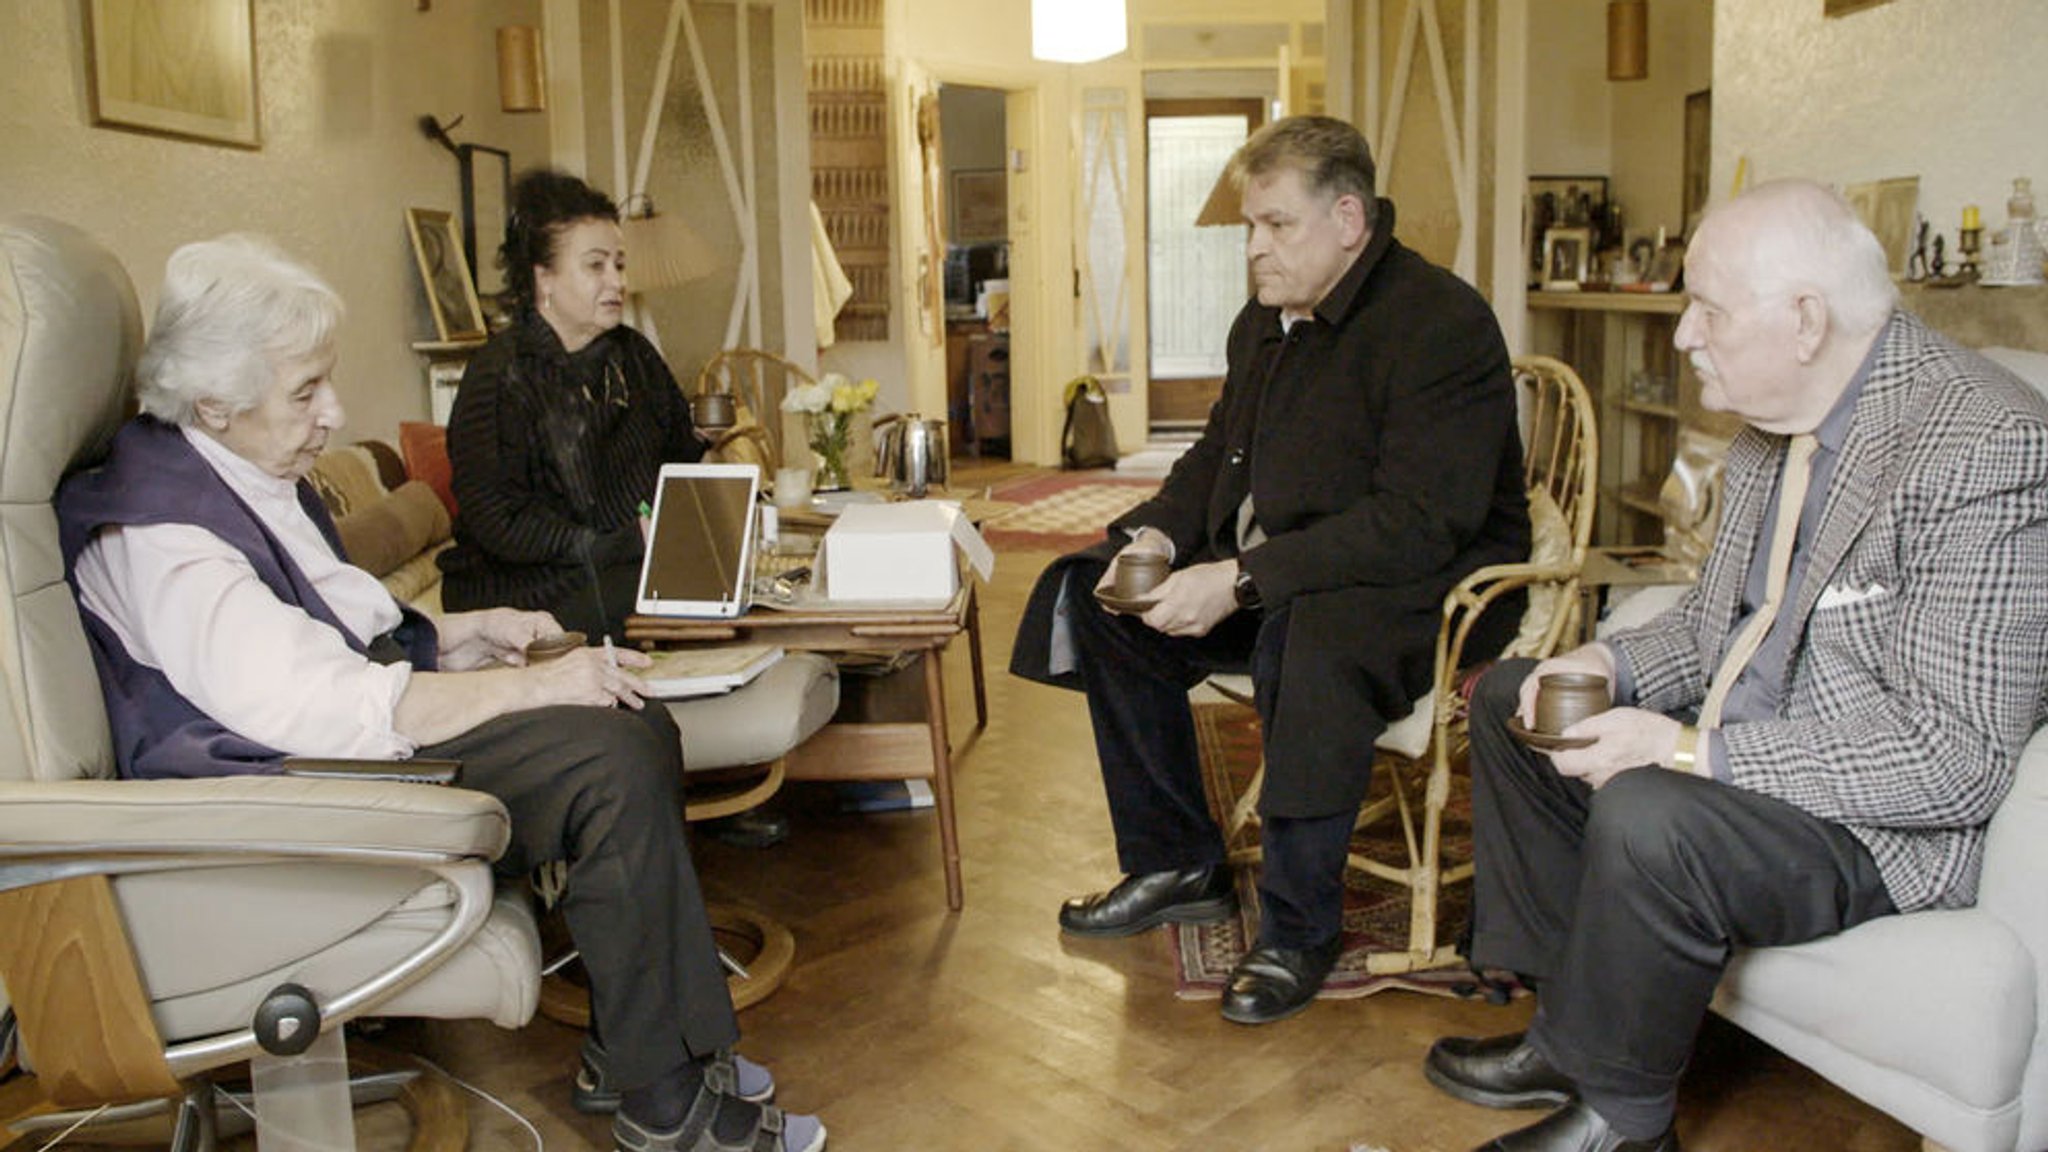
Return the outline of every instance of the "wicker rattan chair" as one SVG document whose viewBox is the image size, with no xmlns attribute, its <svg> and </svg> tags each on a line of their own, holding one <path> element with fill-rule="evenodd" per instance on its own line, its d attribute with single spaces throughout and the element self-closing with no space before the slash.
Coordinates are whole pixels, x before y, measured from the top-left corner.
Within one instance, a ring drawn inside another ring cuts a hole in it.
<svg viewBox="0 0 2048 1152">
<path fill-rule="evenodd" d="M 720 437 L 711 450 L 723 459 L 759 464 L 770 478 L 785 462 L 788 416 L 781 408 L 782 400 L 793 387 L 817 382 L 807 370 L 777 353 L 752 348 L 734 348 L 719 352 L 708 361 L 697 377 L 692 395 L 720 392 L 734 395 L 739 411 L 733 428 Z"/>
<path fill-rule="evenodd" d="M 1530 561 L 1485 567 L 1468 575 L 1445 597 L 1430 689 L 1409 716 L 1389 727 L 1376 743 L 1375 766 L 1386 773 L 1388 787 L 1360 810 L 1359 827 L 1391 815 L 1399 818 L 1408 861 L 1399 865 L 1353 853 L 1347 860 L 1350 868 L 1410 889 L 1410 934 L 1407 950 L 1373 953 L 1367 963 L 1374 973 L 1397 973 L 1447 965 L 1460 959 L 1454 946 L 1439 943 L 1438 909 L 1443 886 L 1471 878 L 1470 860 L 1445 867 L 1441 858 L 1442 821 L 1451 790 L 1451 771 L 1467 757 L 1466 700 L 1472 669 L 1501 657 L 1546 657 L 1575 632 L 1572 618 L 1578 606 L 1578 579 L 1591 535 L 1596 494 L 1598 449 L 1593 404 L 1584 384 L 1570 367 L 1546 356 L 1516 357 L 1514 370 L 1535 539 Z M 1517 637 L 1501 653 L 1468 653 L 1465 648 L 1473 626 L 1489 607 L 1516 589 L 1528 589 L 1530 602 Z M 1234 806 L 1226 831 L 1233 864 L 1258 861 L 1257 810 L 1263 767 Z M 1240 704 L 1252 702 L 1249 676 L 1214 676 L 1208 684 Z"/>
</svg>

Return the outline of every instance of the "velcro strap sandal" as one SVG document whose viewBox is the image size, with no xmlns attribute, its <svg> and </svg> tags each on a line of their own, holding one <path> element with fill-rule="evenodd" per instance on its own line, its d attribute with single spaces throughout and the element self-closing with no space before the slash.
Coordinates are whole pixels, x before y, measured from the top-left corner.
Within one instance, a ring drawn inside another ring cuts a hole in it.
<svg viewBox="0 0 2048 1152">
<path fill-rule="evenodd" d="M 772 1102 L 775 1095 L 775 1081 L 767 1069 L 730 1049 L 720 1049 L 705 1066 L 705 1081 L 713 1090 L 756 1104 Z M 612 1114 L 619 1109 L 623 1091 L 609 1078 L 606 1050 L 587 1036 L 582 1047 L 579 1069 L 572 1088 L 572 1105 L 580 1112 L 588 1114 Z"/>
<path fill-rule="evenodd" d="M 617 1152 L 822 1152 L 826 1145 L 827 1132 L 815 1115 L 788 1115 L 773 1105 L 752 1105 L 712 1091 L 699 1090 L 679 1128 L 665 1132 L 649 1130 L 622 1112 L 613 1118 L 613 1135 Z M 755 1112 L 753 1131 L 738 1142 L 729 1142 L 718 1137 L 715 1124 L 722 1108 L 743 1108 Z"/>
</svg>

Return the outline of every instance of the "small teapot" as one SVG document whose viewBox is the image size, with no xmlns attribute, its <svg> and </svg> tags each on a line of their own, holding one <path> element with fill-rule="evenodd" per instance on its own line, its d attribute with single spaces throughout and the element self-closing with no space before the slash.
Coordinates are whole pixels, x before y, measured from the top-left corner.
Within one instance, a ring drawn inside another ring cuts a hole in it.
<svg viewBox="0 0 2048 1152">
<path fill-rule="evenodd" d="M 944 484 L 948 474 L 946 422 L 940 419 L 923 419 L 916 413 L 886 415 L 873 423 L 876 438 L 875 477 L 888 479 L 894 489 L 914 498 L 923 498 L 932 483 Z"/>
</svg>

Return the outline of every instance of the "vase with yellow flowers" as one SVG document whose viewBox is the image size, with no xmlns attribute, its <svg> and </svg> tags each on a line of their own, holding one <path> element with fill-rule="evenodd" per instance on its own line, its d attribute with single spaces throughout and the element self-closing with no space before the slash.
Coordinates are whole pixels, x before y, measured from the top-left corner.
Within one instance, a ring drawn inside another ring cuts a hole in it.
<svg viewBox="0 0 2048 1152">
<path fill-rule="evenodd" d="M 847 458 L 855 416 L 872 404 L 879 386 L 875 379 L 864 379 L 856 384 L 840 372 L 827 372 L 815 383 L 801 384 L 789 391 L 782 403 L 785 410 L 802 414 L 805 421 L 807 443 L 816 457 L 816 473 L 813 486 L 816 491 L 834 491 L 849 488 Z"/>
</svg>

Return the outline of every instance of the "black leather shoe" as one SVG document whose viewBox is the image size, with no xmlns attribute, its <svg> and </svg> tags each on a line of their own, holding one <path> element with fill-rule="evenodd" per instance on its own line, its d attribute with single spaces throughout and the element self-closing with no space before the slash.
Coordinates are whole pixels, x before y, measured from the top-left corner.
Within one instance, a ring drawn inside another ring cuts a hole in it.
<svg viewBox="0 0 2048 1152">
<path fill-rule="evenodd" d="M 1461 1100 L 1493 1108 L 1526 1108 L 1569 1104 L 1577 1098 L 1573 1082 L 1555 1069 L 1525 1040 L 1523 1032 L 1488 1038 L 1447 1037 L 1434 1043 L 1425 1060 L 1425 1076 L 1440 1089 Z"/>
<path fill-rule="evenodd" d="M 1681 1152 L 1675 1129 L 1668 1128 L 1660 1137 L 1649 1140 L 1630 1140 L 1613 1131 L 1598 1113 L 1584 1103 L 1574 1103 L 1554 1112 L 1536 1123 L 1498 1138 L 1480 1147 L 1474 1152 Z"/>
<path fill-rule="evenodd" d="M 1223 990 L 1221 1014 L 1227 1021 L 1250 1025 L 1271 1023 L 1296 1014 L 1308 1006 L 1323 985 L 1341 951 L 1341 935 L 1320 946 L 1307 949 L 1294 949 L 1260 946 L 1245 955 L 1233 969 Z"/>
<path fill-rule="evenodd" d="M 754 808 L 729 816 L 702 822 L 705 834 L 724 843 L 747 848 L 767 848 L 785 841 L 790 833 L 790 821 L 786 816 L 759 808 Z"/>
<path fill-rule="evenodd" d="M 1064 932 L 1084 936 L 1112 937 L 1136 934 L 1167 922 L 1197 923 L 1222 919 L 1236 910 L 1237 902 L 1229 866 L 1218 864 L 1129 876 L 1106 892 L 1067 900 L 1059 912 L 1059 924 Z"/>
</svg>

